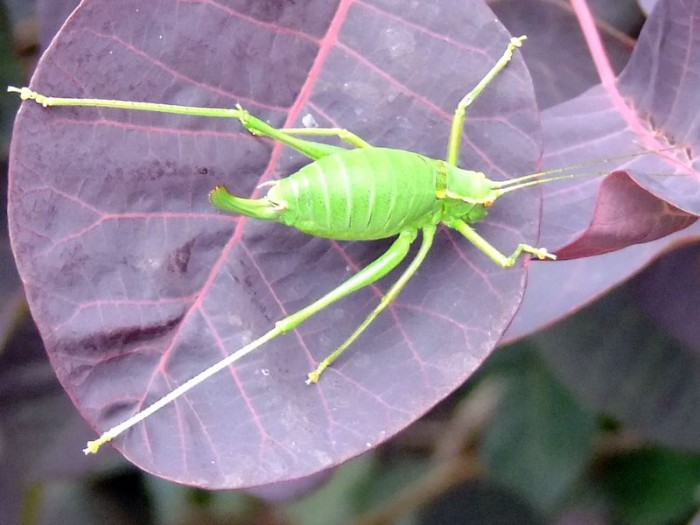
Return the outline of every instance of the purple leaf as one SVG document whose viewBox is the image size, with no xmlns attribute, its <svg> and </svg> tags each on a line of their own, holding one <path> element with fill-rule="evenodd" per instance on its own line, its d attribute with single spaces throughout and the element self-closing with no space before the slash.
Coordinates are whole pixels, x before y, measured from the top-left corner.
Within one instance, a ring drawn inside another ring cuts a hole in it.
<svg viewBox="0 0 700 525">
<path fill-rule="evenodd" d="M 568 245 L 569 256 L 593 255 L 619 249 L 624 245 L 656 237 L 649 234 L 650 224 L 662 235 L 693 222 L 700 209 L 700 194 L 698 190 L 698 153 L 700 136 L 693 112 L 682 109 L 693 105 L 698 95 L 700 52 L 695 26 L 686 24 L 689 18 L 700 16 L 700 1 L 680 2 L 674 0 L 660 3 L 641 33 L 631 61 L 618 82 L 613 82 L 605 67 L 606 57 L 600 49 L 592 53 L 606 82 L 567 102 L 545 111 L 542 118 L 545 138 L 544 170 L 616 156 L 644 149 L 661 149 L 674 142 L 687 148 L 636 157 L 613 167 L 625 171 L 639 187 L 621 197 L 608 190 L 616 188 L 599 180 L 586 179 L 542 186 L 544 197 L 543 225 L 539 243 L 563 256 L 567 255 L 561 248 Z M 552 265 L 538 264 L 531 265 L 526 300 L 506 337 L 507 341 L 529 334 L 576 310 L 635 273 L 681 239 L 697 240 L 699 230 L 693 227 L 668 239 L 645 245 L 628 247 L 624 252 Z M 624 220 L 630 209 L 636 211 L 641 198 L 645 204 L 644 220 L 635 222 Z M 615 217 L 614 225 L 606 224 L 609 235 L 593 239 L 594 230 L 600 231 L 602 217 Z M 584 36 L 596 43 L 592 28 L 584 24 Z M 553 297 L 552 290 L 567 291 Z M 645 214 L 650 208 L 657 211 L 651 215 Z M 677 49 L 688 50 L 683 57 Z M 577 238 L 585 243 L 575 246 Z"/>
<path fill-rule="evenodd" d="M 268 330 L 274 322 L 324 294 L 380 253 L 388 243 L 338 243 L 312 238 L 284 227 L 217 213 L 207 202 L 208 189 L 223 182 L 237 194 L 250 195 L 260 182 L 292 173 L 300 164 L 299 155 L 243 132 L 237 122 L 93 109 L 44 108 L 25 103 L 16 123 L 12 153 L 10 218 L 13 246 L 32 310 L 59 379 L 85 418 L 98 430 L 105 430 L 141 409 L 199 371 Z M 403 148 L 442 158 L 454 106 L 501 55 L 509 37 L 481 3 L 459 1 L 424 4 L 329 2 L 214 4 L 170 0 L 156 3 L 84 0 L 45 53 L 31 85 L 35 90 L 54 95 L 111 98 L 226 107 L 238 102 L 275 125 L 297 125 L 309 113 L 322 125 L 345 126 L 377 145 Z M 387 281 L 344 300 L 215 377 L 115 441 L 117 448 L 141 468 L 169 479 L 205 487 L 229 488 L 260 485 L 303 477 L 345 461 L 395 434 L 463 382 L 489 353 L 514 315 L 523 294 L 524 268 L 502 271 L 455 233 L 442 232 L 424 267 L 395 303 L 314 388 L 304 385 L 305 374 L 351 332 L 376 303 Z M 519 55 L 469 110 L 462 163 L 498 178 L 532 172 L 538 153 L 537 117 L 531 85 Z M 537 190 L 506 197 L 479 230 L 504 252 L 537 236 Z"/>
<path fill-rule="evenodd" d="M 510 32 L 515 35 L 528 34 L 528 40 L 522 51 L 534 82 L 539 108 L 543 110 L 581 94 L 588 88 L 599 83 L 600 79 L 580 28 L 580 23 L 568 2 L 551 2 L 547 0 L 499 0 L 488 3 Z M 605 45 L 607 56 L 616 71 L 621 71 L 627 62 L 635 42 L 628 34 L 628 27 L 640 24 L 640 13 L 631 6 L 621 9 L 621 2 L 611 3 L 607 0 L 596 0 L 591 7 L 597 16 L 602 8 L 604 19 L 597 19 L 597 29 Z M 621 23 L 625 32 L 618 27 L 612 26 L 611 22 Z"/>
<path fill-rule="evenodd" d="M 687 213 L 655 197 L 635 183 L 625 172 L 614 172 L 603 180 L 599 188 L 599 194 L 591 223 L 581 236 L 557 251 L 557 258 L 563 260 L 602 254 L 618 250 L 630 245 L 653 241 L 662 238 L 687 227 L 697 221 L 697 217 Z"/>
<path fill-rule="evenodd" d="M 580 184 L 565 188 L 546 188 L 543 244 L 549 247 L 560 246 L 577 238 L 586 242 L 571 245 L 581 252 L 616 244 L 622 237 L 634 242 L 670 218 L 691 221 L 698 215 L 697 150 L 699 135 L 693 112 L 681 109 L 695 105 L 700 65 L 696 25 L 687 22 L 700 17 L 700 2 L 660 2 L 641 35 L 633 58 L 617 85 L 625 91 L 622 106 L 612 83 L 606 83 L 573 101 L 547 112 L 543 120 L 547 145 L 554 144 L 558 159 L 549 163 L 549 167 L 624 153 L 659 137 L 687 147 L 687 153 L 680 149 L 677 157 L 656 156 L 636 158 L 618 182 L 635 180 L 639 188 L 629 193 L 602 191 L 595 185 Z M 695 247 L 689 246 L 682 251 L 667 255 L 633 284 L 595 303 L 574 320 L 561 323 L 537 339 L 554 371 L 578 397 L 597 410 L 614 416 L 637 435 L 676 447 L 697 450 L 699 428 L 695 417 L 700 376 L 697 353 L 657 329 L 653 321 L 692 342 L 692 328 L 683 332 L 677 329 L 687 317 L 678 317 L 673 324 L 667 322 L 674 312 L 686 312 L 694 319 L 696 310 L 692 297 Z M 685 229 L 650 243 L 635 245 L 597 257 L 531 266 L 528 291 L 521 311 L 506 336 L 510 340 L 546 325 L 593 300 L 666 252 L 681 245 L 698 242 L 700 226 L 697 222 Z M 601 230 L 603 214 L 615 219 L 604 226 L 616 231 L 603 242 L 594 242 L 592 233 Z M 662 265 L 676 268 L 673 272 L 655 270 Z M 634 293 L 635 288 L 646 290 L 646 294 Z M 686 153 L 692 162 L 682 162 Z M 649 215 L 649 207 L 659 210 Z M 640 296 L 648 300 L 640 304 Z"/>
<path fill-rule="evenodd" d="M 530 264 L 528 275 L 528 287 L 520 310 L 504 336 L 502 343 L 511 342 L 552 324 L 564 316 L 569 315 L 598 298 L 667 252 L 684 244 L 700 241 L 700 224 L 696 223 L 689 228 L 653 242 L 632 246 L 625 249 L 594 257 L 561 261 L 555 264 L 541 263 Z M 688 308 L 683 297 L 677 297 L 677 308 Z M 683 276 L 679 274 L 680 284 L 682 287 Z"/>
<path fill-rule="evenodd" d="M 700 328 L 696 322 L 697 314 L 700 310 L 700 243 L 695 243 L 676 251 L 657 263 L 644 273 L 644 279 L 639 279 L 635 290 L 643 311 L 653 319 L 661 327 L 691 351 L 695 351 L 700 361 Z"/>
<path fill-rule="evenodd" d="M 700 163 L 697 152 L 700 147 L 700 126 L 692 113 L 683 108 L 695 106 L 699 102 L 700 64 L 700 42 L 687 22 L 687 16 L 700 16 L 700 1 L 689 2 L 671 1 L 660 3 L 645 26 L 629 63 L 617 82 L 607 73 L 601 85 L 574 99 L 549 110 L 543 118 L 546 145 L 545 168 L 575 164 L 595 158 L 613 157 L 644 148 L 653 152 L 667 148 L 670 143 L 685 148 L 632 158 L 617 169 L 625 169 L 636 183 L 650 194 L 645 199 L 647 213 L 650 198 L 659 199 L 656 211 L 647 221 L 656 219 L 655 223 L 668 222 L 667 204 L 696 217 L 700 212 L 700 194 L 697 190 L 700 179 L 697 168 Z M 615 212 L 603 208 L 627 207 L 631 209 L 639 206 L 640 192 L 630 192 L 626 198 L 631 202 L 621 203 L 622 195 L 616 195 L 616 185 L 607 183 L 597 191 L 602 179 L 578 182 L 566 189 L 553 185 L 543 187 L 546 201 L 542 242 L 552 248 L 568 243 L 568 239 L 579 237 L 592 223 L 592 215 L 609 216 Z M 640 224 L 637 231 L 630 230 L 631 224 L 626 222 L 619 236 L 631 239 L 645 238 L 649 223 Z M 665 235 L 688 225 L 691 219 L 684 218 L 659 234 Z M 566 220 L 566 231 L 558 226 L 575 211 L 579 226 Z M 678 48 L 688 50 L 687 58 L 678 55 Z M 545 228 L 549 225 L 557 225 L 557 229 L 550 233 Z M 606 57 L 593 55 L 604 66 Z M 605 247 L 599 247 L 599 254 L 609 250 Z"/>
</svg>

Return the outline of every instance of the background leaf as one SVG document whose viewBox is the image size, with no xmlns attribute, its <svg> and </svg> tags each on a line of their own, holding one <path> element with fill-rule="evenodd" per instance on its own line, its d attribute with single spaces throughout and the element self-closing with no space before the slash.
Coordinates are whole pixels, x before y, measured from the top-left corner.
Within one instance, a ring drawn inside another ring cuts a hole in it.
<svg viewBox="0 0 700 525">
<path fill-rule="evenodd" d="M 597 431 L 593 415 L 582 408 L 571 395 L 552 377 L 537 354 L 526 348 L 519 348 L 500 355 L 490 363 L 489 374 L 507 385 L 497 413 L 493 418 L 483 438 L 480 454 L 496 480 L 521 495 L 545 515 L 558 507 L 575 484 L 593 456 L 595 440 Z"/>
<path fill-rule="evenodd" d="M 645 290 L 651 281 L 658 287 L 662 273 L 654 265 L 637 280 L 591 305 L 586 310 L 586 316 L 561 322 L 536 338 L 546 359 L 578 397 L 599 411 L 612 415 L 648 439 L 674 447 L 697 451 L 700 440 L 700 420 L 697 416 L 700 393 L 700 355 L 695 346 L 686 346 L 658 326 L 650 315 L 640 308 L 637 289 Z M 659 262 L 658 265 L 684 266 L 688 260 L 696 263 L 682 272 L 690 289 L 696 287 L 700 274 L 698 270 L 698 245 L 693 245 L 674 253 L 672 257 Z M 610 328 L 610 312 L 616 312 L 614 330 Z M 670 293 L 668 288 L 657 295 L 661 300 Z"/>
<path fill-rule="evenodd" d="M 690 158 L 682 160 L 651 155 L 636 158 L 616 167 L 623 168 L 640 188 L 622 195 L 613 191 L 617 186 L 590 179 L 543 186 L 544 200 L 543 221 L 540 242 L 563 255 L 575 257 L 620 249 L 622 240 L 645 237 L 653 230 L 668 232 L 692 223 L 697 216 L 698 150 L 700 135 L 692 113 L 681 109 L 696 96 L 700 60 L 695 32 L 686 24 L 687 16 L 700 11 L 699 2 L 661 2 L 645 26 L 631 60 L 618 82 L 603 84 L 543 112 L 543 128 L 545 135 L 544 170 L 619 155 L 644 147 L 656 149 L 669 145 L 663 141 L 686 146 Z M 697 241 L 700 230 L 696 224 L 653 243 L 630 246 L 623 251 L 554 265 L 533 264 L 529 270 L 528 290 L 520 312 L 509 329 L 504 341 L 511 341 L 542 328 L 583 306 L 637 272 L 652 260 L 680 243 Z M 607 74 L 607 56 L 593 48 L 591 55 L 602 75 Z M 590 27 L 584 27 L 583 34 L 593 47 L 597 36 Z M 645 220 L 629 221 L 644 202 Z M 682 62 L 676 48 L 688 49 L 687 60 Z M 664 64 L 649 70 L 649 63 L 654 57 Z M 604 229 L 607 235 L 592 237 L 593 231 Z M 563 290 L 567 293 L 552 294 L 550 290 Z M 549 61 L 549 68 L 554 72 L 555 62 Z"/>
<path fill-rule="evenodd" d="M 681 454 L 651 448 L 631 453 L 614 461 L 614 469 L 603 481 L 620 504 L 621 511 L 617 518 L 623 518 L 626 522 L 642 525 L 651 525 L 685 521 L 693 513 L 693 506 L 688 504 L 700 481 L 700 460 L 696 457 L 692 457 Z"/>
</svg>

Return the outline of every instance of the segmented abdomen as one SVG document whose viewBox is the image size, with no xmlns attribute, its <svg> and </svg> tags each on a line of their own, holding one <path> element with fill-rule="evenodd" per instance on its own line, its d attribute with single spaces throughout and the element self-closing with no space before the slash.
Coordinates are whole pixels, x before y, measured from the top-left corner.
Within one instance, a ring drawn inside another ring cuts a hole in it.
<svg viewBox="0 0 700 525">
<path fill-rule="evenodd" d="M 268 194 L 269 199 L 284 204 L 286 208 L 279 221 L 312 235 L 342 240 L 370 240 L 394 236 L 407 227 L 420 227 L 439 209 L 439 202 L 436 197 L 437 162 L 412 152 L 380 148 L 362 148 L 327 156 L 306 166 L 273 186 Z"/>
</svg>

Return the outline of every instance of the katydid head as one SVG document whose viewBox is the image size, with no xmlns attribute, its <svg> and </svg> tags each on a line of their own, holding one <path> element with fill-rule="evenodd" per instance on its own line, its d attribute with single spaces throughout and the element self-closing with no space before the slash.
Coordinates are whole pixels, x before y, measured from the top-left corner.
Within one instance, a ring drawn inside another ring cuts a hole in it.
<svg viewBox="0 0 700 525">
<path fill-rule="evenodd" d="M 582 177 L 597 177 L 604 176 L 615 170 L 616 166 L 600 171 L 581 172 L 580 170 L 613 163 L 615 161 L 628 160 L 635 157 L 678 149 L 678 145 L 671 147 L 606 158 L 600 160 L 534 173 L 503 181 L 495 181 L 487 178 L 485 174 L 481 172 L 466 170 L 444 163 L 440 167 L 445 176 L 446 186 L 443 192 L 438 191 L 438 195 L 442 194 L 447 201 L 448 214 L 453 217 L 459 217 L 468 223 L 475 222 L 483 219 L 487 214 L 487 209 L 492 206 L 497 199 L 510 192 L 550 182 Z"/>
<path fill-rule="evenodd" d="M 461 219 L 469 223 L 475 223 L 485 218 L 487 214 L 486 208 L 496 199 L 489 180 L 484 173 L 480 172 L 462 169 L 440 161 L 439 168 L 443 178 L 444 190 L 437 192 L 444 200 L 444 211 L 447 216 Z"/>
<path fill-rule="evenodd" d="M 494 200 L 494 194 L 492 182 L 486 176 L 483 172 L 465 170 L 442 162 L 441 169 L 444 169 L 445 181 L 444 198 L 459 201 L 470 204 L 479 204 L 484 205 Z"/>
<path fill-rule="evenodd" d="M 512 191 L 549 182 L 583 176 L 596 176 L 600 174 L 581 173 L 557 175 L 573 168 L 571 167 L 536 173 L 504 181 L 495 181 L 487 178 L 483 172 L 467 170 L 445 164 L 446 178 L 446 188 L 444 192 L 444 198 L 485 208 L 489 208 L 501 196 Z"/>
</svg>

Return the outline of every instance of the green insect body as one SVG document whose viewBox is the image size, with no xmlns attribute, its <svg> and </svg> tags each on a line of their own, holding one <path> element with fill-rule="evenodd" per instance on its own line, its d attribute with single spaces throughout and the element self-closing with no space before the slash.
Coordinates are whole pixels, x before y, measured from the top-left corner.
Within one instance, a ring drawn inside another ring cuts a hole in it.
<svg viewBox="0 0 700 525">
<path fill-rule="evenodd" d="M 486 206 L 498 197 L 493 185 L 482 173 L 464 170 L 452 165 L 410 151 L 369 147 L 332 153 L 309 164 L 290 176 L 272 183 L 266 196 L 261 199 L 245 199 L 231 195 L 222 186 L 214 189 L 209 197 L 216 206 L 230 212 L 278 222 L 315 236 L 340 240 L 373 240 L 395 236 L 407 229 L 419 229 L 428 225 L 436 225 L 451 216 L 469 223 L 477 222 L 486 216 Z"/>
<path fill-rule="evenodd" d="M 525 40 L 525 36 L 511 39 L 502 56 L 484 77 L 458 104 L 452 122 L 445 160 L 437 160 L 409 151 L 375 147 L 345 129 L 302 128 L 276 129 L 241 108 L 208 108 L 116 100 L 48 97 L 26 88 L 8 88 L 27 100 L 33 100 L 44 106 L 72 106 L 113 108 L 238 119 L 250 133 L 278 141 L 309 157 L 312 161 L 295 173 L 281 180 L 264 183 L 269 189 L 263 198 L 248 199 L 232 195 L 222 185 L 211 191 L 210 200 L 217 207 L 228 212 L 279 222 L 315 236 L 343 240 L 370 240 L 395 237 L 393 243 L 382 255 L 312 304 L 280 320 L 265 334 L 211 366 L 122 423 L 106 431 L 98 439 L 88 443 L 85 453 L 94 453 L 104 444 L 265 343 L 297 327 L 306 319 L 346 296 L 377 281 L 399 265 L 420 233 L 421 243 L 416 255 L 381 299 L 379 304 L 341 345 L 318 364 L 317 368 L 308 375 L 307 383 L 316 383 L 321 375 L 397 296 L 423 262 L 431 247 L 437 227 L 441 224 L 456 230 L 503 269 L 512 266 L 521 254 L 528 253 L 540 259 L 556 257 L 543 249 L 521 244 L 507 257 L 469 226 L 483 219 L 489 207 L 504 193 L 569 176 L 542 177 L 562 170 L 529 175 L 502 182 L 489 180 L 483 173 L 459 168 L 457 164 L 466 109 L 511 59 L 514 51 Z M 356 148 L 348 149 L 301 138 L 305 137 L 336 137 Z"/>
</svg>

